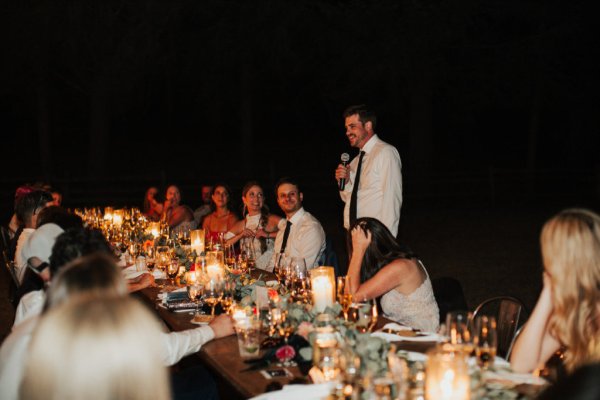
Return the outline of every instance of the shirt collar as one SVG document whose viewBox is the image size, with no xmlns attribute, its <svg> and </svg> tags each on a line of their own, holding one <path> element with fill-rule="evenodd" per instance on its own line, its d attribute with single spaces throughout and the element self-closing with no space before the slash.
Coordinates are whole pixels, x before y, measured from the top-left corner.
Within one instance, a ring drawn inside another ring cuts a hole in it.
<svg viewBox="0 0 600 400">
<path fill-rule="evenodd" d="M 302 206 L 300 209 L 296 211 L 294 215 L 288 220 L 293 224 L 297 224 L 301 219 L 305 213 L 305 211 Z"/>
<path fill-rule="evenodd" d="M 364 151 L 365 153 L 369 153 L 373 148 L 378 141 L 379 143 L 379 139 L 377 135 L 378 134 L 374 134 L 365 144 L 360 150 L 360 151 Z"/>
</svg>

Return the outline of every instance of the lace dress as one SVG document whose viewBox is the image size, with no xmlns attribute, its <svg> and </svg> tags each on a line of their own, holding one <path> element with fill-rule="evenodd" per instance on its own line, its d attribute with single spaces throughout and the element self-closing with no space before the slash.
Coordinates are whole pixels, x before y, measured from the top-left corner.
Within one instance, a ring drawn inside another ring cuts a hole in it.
<svg viewBox="0 0 600 400">
<path fill-rule="evenodd" d="M 437 303 L 434 296 L 430 278 L 424 266 L 419 259 L 418 263 L 425 273 L 426 278 L 422 284 L 415 291 L 408 295 L 403 294 L 394 289 L 384 294 L 381 298 L 380 302 L 384 316 L 401 324 L 407 326 L 427 332 L 436 332 L 439 327 L 439 311 Z"/>
<path fill-rule="evenodd" d="M 256 268 L 266 270 L 268 267 L 274 253 L 274 238 L 266 239 L 266 249 L 264 253 L 261 250 L 261 241 L 256 238 L 243 238 L 240 242 L 241 249 L 244 246 L 251 246 L 253 250 L 255 258 L 255 264 Z M 245 227 L 253 231 L 258 230 L 261 215 L 258 214 L 253 216 L 247 215 L 245 221 Z"/>
</svg>

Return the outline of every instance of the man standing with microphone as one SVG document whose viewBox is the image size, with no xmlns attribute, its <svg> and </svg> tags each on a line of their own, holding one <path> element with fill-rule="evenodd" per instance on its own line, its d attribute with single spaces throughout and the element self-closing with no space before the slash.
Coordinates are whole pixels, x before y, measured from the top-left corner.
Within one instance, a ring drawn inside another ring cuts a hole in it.
<svg viewBox="0 0 600 400">
<path fill-rule="evenodd" d="M 338 166 L 335 172 L 335 176 L 338 182 L 341 198 L 345 202 L 344 215 L 344 226 L 347 230 L 357 218 L 370 217 L 378 219 L 389 229 L 393 236 L 397 236 L 402 200 L 402 187 L 401 162 L 399 154 L 395 147 L 382 141 L 374 131 L 376 123 L 376 115 L 364 105 L 358 105 L 347 108 L 344 113 L 346 134 L 351 146 L 360 149 L 359 154 L 347 165 L 345 158 L 346 154 L 342 154 L 342 162 Z"/>
</svg>

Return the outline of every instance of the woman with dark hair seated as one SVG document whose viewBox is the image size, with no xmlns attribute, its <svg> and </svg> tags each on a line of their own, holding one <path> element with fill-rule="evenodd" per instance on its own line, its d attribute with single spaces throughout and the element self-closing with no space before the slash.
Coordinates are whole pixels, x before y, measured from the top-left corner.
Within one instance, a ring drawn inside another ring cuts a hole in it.
<svg viewBox="0 0 600 400">
<path fill-rule="evenodd" d="M 156 187 L 149 187 L 146 192 L 143 203 L 142 213 L 151 221 L 159 221 L 162 215 L 163 211 L 163 204 L 157 200 L 157 197 L 159 192 Z"/>
<path fill-rule="evenodd" d="M 212 212 L 204 218 L 202 226 L 206 233 L 207 240 L 214 242 L 219 240 L 219 234 L 223 234 L 229 231 L 238 221 L 238 217 L 231 210 L 231 189 L 226 185 L 221 183 L 214 186 L 211 191 L 211 203 L 210 205 Z"/>
<path fill-rule="evenodd" d="M 177 234 L 183 231 L 188 231 L 196 228 L 193 212 L 190 207 L 181 204 L 181 194 L 179 189 L 176 185 L 172 185 L 167 188 L 163 210 L 162 220 L 166 222 L 171 230 L 172 233 Z"/>
<path fill-rule="evenodd" d="M 348 285 L 349 291 L 357 302 L 378 298 L 382 309 L 386 317 L 409 327 L 429 332 L 436 332 L 439 326 L 439 311 L 433 292 L 430 279 L 425 268 L 421 262 L 406 246 L 399 244 L 387 228 L 379 220 L 372 218 L 360 218 L 351 226 L 352 246 L 352 251 L 348 274 Z"/>
</svg>

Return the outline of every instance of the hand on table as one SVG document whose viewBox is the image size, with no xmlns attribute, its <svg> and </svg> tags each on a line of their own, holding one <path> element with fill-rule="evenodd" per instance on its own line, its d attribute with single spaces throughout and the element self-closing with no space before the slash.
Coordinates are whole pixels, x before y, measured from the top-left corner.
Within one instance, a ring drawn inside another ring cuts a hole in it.
<svg viewBox="0 0 600 400">
<path fill-rule="evenodd" d="M 233 322 L 230 316 L 225 314 L 222 314 L 215 317 L 209 325 L 212 329 L 215 335 L 215 338 L 219 338 L 227 336 L 234 334 Z"/>
</svg>

